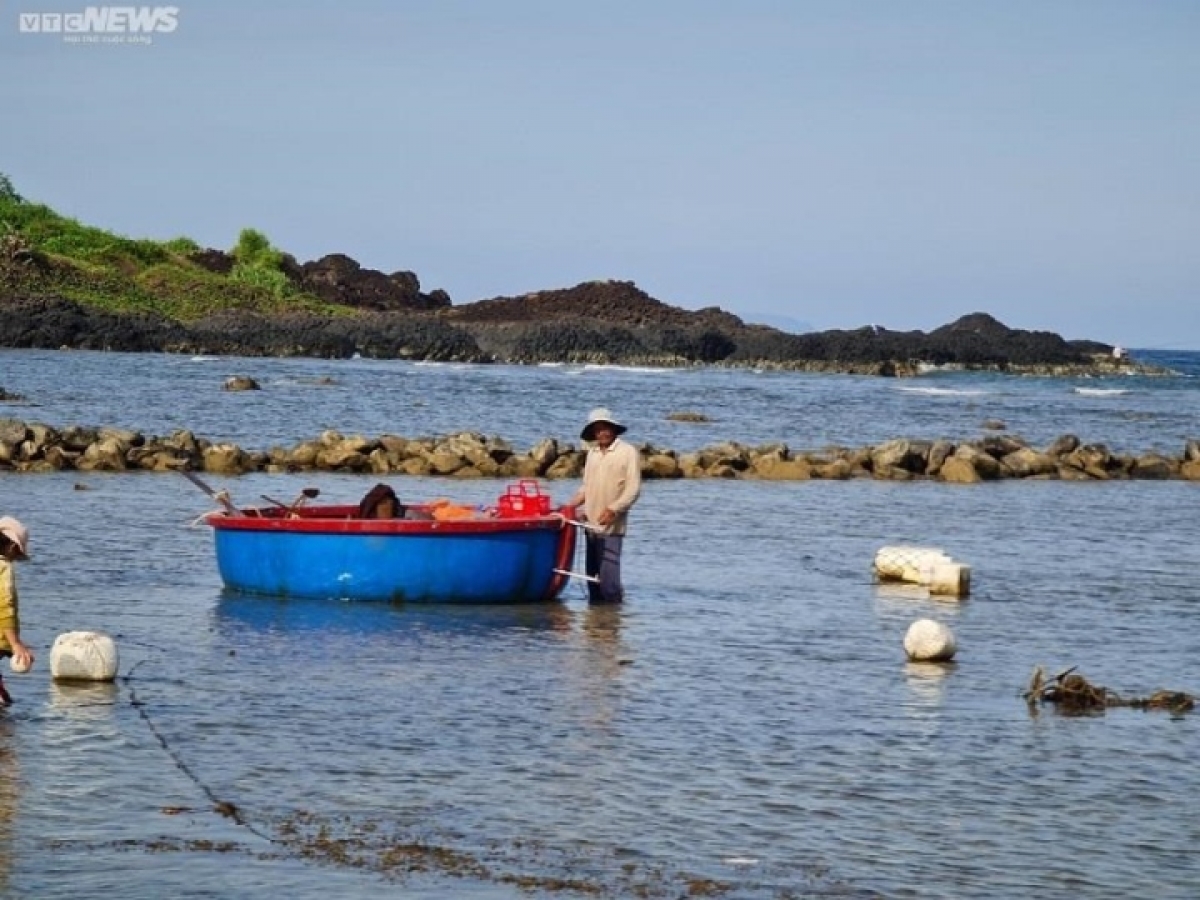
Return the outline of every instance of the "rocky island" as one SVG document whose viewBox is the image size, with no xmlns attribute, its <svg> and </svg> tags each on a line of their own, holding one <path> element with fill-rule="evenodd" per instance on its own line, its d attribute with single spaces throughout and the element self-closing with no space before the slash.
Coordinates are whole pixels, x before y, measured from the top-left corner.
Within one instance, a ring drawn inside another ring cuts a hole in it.
<svg viewBox="0 0 1200 900">
<path fill-rule="evenodd" d="M 273 247 L 263 234 L 246 228 L 231 251 L 204 248 L 187 238 L 164 241 L 130 239 L 79 223 L 18 195 L 7 178 L 0 179 L 0 347 L 259 356 L 362 357 L 482 363 L 591 363 L 668 366 L 719 365 L 906 376 L 936 365 L 1052 375 L 1144 370 L 1102 342 L 1066 339 L 1051 332 L 1010 329 L 988 314 L 975 312 L 930 332 L 891 330 L 875 327 L 796 334 L 750 323 L 716 307 L 693 311 L 666 305 L 625 280 L 590 281 L 571 287 L 455 305 L 444 290 L 423 291 L 417 275 L 409 271 L 383 272 L 366 268 L 342 253 L 303 263 Z"/>
<path fill-rule="evenodd" d="M 20 197 L 0 174 L 0 347 L 254 356 L 361 357 L 468 363 L 589 363 L 666 366 L 733 366 L 902 377 L 941 367 L 1053 375 L 1154 372 L 1106 344 L 1011 328 L 978 311 L 927 333 L 868 327 L 798 334 L 752 323 L 716 307 L 692 311 L 663 304 L 629 281 L 607 280 L 456 305 L 444 290 L 425 291 L 413 271 L 375 271 L 340 253 L 304 263 L 273 247 L 263 234 L 247 228 L 230 251 L 201 247 L 186 237 L 168 241 L 128 239 L 75 221 Z M 217 473 L 328 471 L 455 477 L 579 477 L 583 449 L 549 437 L 523 454 L 499 437 L 468 433 L 440 437 L 344 436 L 332 431 L 290 447 L 242 448 L 181 431 L 163 437 L 104 427 L 53 428 L 42 423 L 0 417 L 0 471 L 202 471 Z M 781 443 L 757 448 L 726 441 L 689 454 L 644 445 L 645 475 L 651 478 L 876 479 L 970 482 L 1009 478 L 1044 480 L 1200 479 L 1200 443 L 1188 441 L 1178 454 L 1120 454 L 1065 434 L 1045 449 L 1029 446 L 1016 436 L 992 435 L 974 442 L 893 440 L 877 446 L 798 452 Z M 253 379 L 231 379 L 225 389 L 254 389 Z M 0 387 L 0 401 L 19 404 L 23 398 Z"/>
</svg>

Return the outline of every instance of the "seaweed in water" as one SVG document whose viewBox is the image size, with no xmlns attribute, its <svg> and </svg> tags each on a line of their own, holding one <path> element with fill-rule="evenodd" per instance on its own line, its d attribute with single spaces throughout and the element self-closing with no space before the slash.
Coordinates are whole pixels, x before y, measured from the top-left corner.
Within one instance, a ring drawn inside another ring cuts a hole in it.
<svg viewBox="0 0 1200 900">
<path fill-rule="evenodd" d="M 1194 708 L 1195 700 L 1193 696 L 1182 691 L 1160 690 L 1144 698 L 1124 698 L 1107 688 L 1092 684 L 1072 666 L 1047 681 L 1042 666 L 1036 666 L 1028 687 L 1023 696 L 1032 711 L 1040 704 L 1052 704 L 1061 713 L 1072 715 L 1100 712 L 1108 708 L 1122 706 L 1148 710 L 1165 710 L 1173 714 L 1189 712 Z"/>
</svg>

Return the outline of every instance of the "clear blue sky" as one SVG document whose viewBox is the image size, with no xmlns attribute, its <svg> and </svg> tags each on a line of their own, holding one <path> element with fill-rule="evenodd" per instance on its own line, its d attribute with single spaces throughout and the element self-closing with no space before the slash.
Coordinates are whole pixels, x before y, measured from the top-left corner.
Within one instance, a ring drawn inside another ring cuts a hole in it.
<svg viewBox="0 0 1200 900">
<path fill-rule="evenodd" d="M 445 288 L 456 304 L 604 278 L 631 280 L 665 303 L 690 309 L 716 305 L 753 320 L 782 315 L 817 329 L 878 325 L 927 331 L 972 311 L 988 311 L 1009 325 L 1132 346 L 1200 349 L 1200 3 L 1195 0 L 877 0 L 686 0 L 422 0 L 269 3 L 180 0 L 176 29 L 145 44 L 71 44 L 58 35 L 20 32 L 19 13 L 83 11 L 80 0 L 0 0 L 0 166 L 21 193 L 87 222 L 136 237 L 190 236 L 208 246 L 231 248 L 242 227 L 255 227 L 302 261 L 341 251 L 376 269 L 416 271 L 424 289 Z"/>
</svg>

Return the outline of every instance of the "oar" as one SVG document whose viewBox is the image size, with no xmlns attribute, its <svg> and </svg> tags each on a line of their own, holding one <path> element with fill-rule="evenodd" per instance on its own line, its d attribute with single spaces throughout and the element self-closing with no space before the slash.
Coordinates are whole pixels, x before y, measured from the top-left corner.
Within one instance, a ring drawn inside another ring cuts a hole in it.
<svg viewBox="0 0 1200 900">
<path fill-rule="evenodd" d="M 302 489 L 301 493 L 291 505 L 286 504 L 265 494 L 260 494 L 261 498 L 291 514 L 295 513 L 297 509 L 303 505 L 306 499 L 313 499 L 320 495 L 320 489 L 310 487 Z"/>
<path fill-rule="evenodd" d="M 233 515 L 241 515 L 240 510 L 234 505 L 226 491 L 217 492 L 198 476 L 187 470 L 179 469 L 180 473 L 197 487 L 222 506 L 229 513 Z"/>
<path fill-rule="evenodd" d="M 317 498 L 320 494 L 320 489 L 313 487 L 309 487 L 301 490 L 300 494 L 293 503 L 291 508 L 293 511 L 303 505 L 305 501 Z"/>
</svg>

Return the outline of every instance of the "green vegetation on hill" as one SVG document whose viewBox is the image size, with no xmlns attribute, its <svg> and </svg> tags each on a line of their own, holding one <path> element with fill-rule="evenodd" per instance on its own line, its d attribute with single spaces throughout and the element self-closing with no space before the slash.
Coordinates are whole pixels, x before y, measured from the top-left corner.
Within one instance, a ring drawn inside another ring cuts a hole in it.
<svg viewBox="0 0 1200 900">
<path fill-rule="evenodd" d="M 267 315 L 303 311 L 327 314 L 351 314 L 347 307 L 331 305 L 299 290 L 282 270 L 284 255 L 259 231 L 244 229 L 231 253 L 235 263 L 228 275 L 205 267 L 196 260 L 203 250 L 193 239 L 181 237 L 165 241 L 127 238 L 99 228 L 88 226 L 20 196 L 7 176 L 0 174 L 0 297 L 55 294 L 87 306 L 115 313 L 153 313 L 185 323 L 224 312 L 245 311 Z"/>
</svg>

